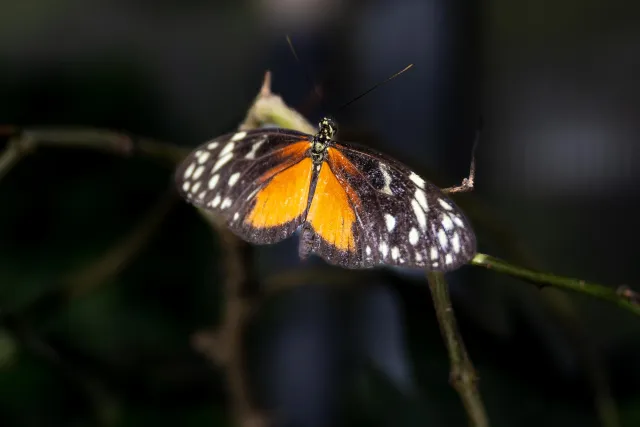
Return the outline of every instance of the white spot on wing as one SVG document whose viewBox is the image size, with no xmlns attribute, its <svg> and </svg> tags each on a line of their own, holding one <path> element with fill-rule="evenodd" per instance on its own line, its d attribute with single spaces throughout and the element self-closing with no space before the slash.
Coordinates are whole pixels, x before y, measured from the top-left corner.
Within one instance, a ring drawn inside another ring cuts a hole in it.
<svg viewBox="0 0 640 427">
<path fill-rule="evenodd" d="M 235 133 L 231 139 L 231 141 L 237 141 L 243 138 L 247 135 L 247 132 L 243 131 L 241 132 Z"/>
<path fill-rule="evenodd" d="M 393 195 L 393 193 L 390 187 L 392 180 L 391 176 L 387 170 L 387 166 L 380 162 L 379 167 L 379 168 L 382 174 L 384 182 L 384 187 L 380 190 L 381 192 L 389 195 Z"/>
<path fill-rule="evenodd" d="M 465 228 L 463 221 L 457 216 L 456 215 L 452 215 L 453 220 L 455 223 L 457 225 L 462 228 Z"/>
<path fill-rule="evenodd" d="M 224 147 L 219 154 L 219 157 L 222 157 L 226 155 L 231 153 L 235 145 L 234 142 L 230 141 L 232 142 L 227 143 Z"/>
<path fill-rule="evenodd" d="M 445 262 L 447 265 L 452 263 L 453 262 L 452 255 L 450 254 L 446 254 L 445 258 Z"/>
<path fill-rule="evenodd" d="M 432 265 L 434 267 L 438 267 L 439 263 L 437 262 L 433 262 Z"/>
<path fill-rule="evenodd" d="M 419 239 L 419 233 L 417 229 L 416 228 L 412 228 L 409 233 L 409 240 L 410 244 L 414 246 L 418 243 Z"/>
<path fill-rule="evenodd" d="M 410 180 L 419 187 L 423 189 L 425 188 L 425 181 L 419 176 L 413 172 L 412 172 L 409 177 Z"/>
<path fill-rule="evenodd" d="M 218 176 L 217 174 L 212 176 L 208 183 L 208 188 L 210 189 L 214 189 L 217 184 L 219 179 L 219 174 Z"/>
<path fill-rule="evenodd" d="M 233 157 L 233 153 L 228 153 L 227 155 L 220 157 L 213 167 L 211 173 L 215 173 L 218 170 L 225 164 L 229 162 L 232 158 Z"/>
<path fill-rule="evenodd" d="M 452 229 L 454 227 L 453 223 L 448 215 L 446 213 L 442 215 L 442 224 L 444 228 L 448 231 Z"/>
<path fill-rule="evenodd" d="M 217 142 L 212 142 L 208 144 L 207 147 L 209 150 L 213 150 L 218 147 L 219 143 Z"/>
<path fill-rule="evenodd" d="M 266 137 L 264 137 L 264 138 L 258 141 L 253 144 L 251 150 L 246 154 L 245 158 L 248 159 L 254 159 L 257 152 L 261 145 L 266 141 Z"/>
<path fill-rule="evenodd" d="M 452 246 L 455 253 L 459 253 L 461 248 L 459 236 L 457 232 L 456 231 L 451 239 Z"/>
<path fill-rule="evenodd" d="M 233 220 L 236 221 L 237 221 L 239 217 L 239 213 L 237 211 L 235 214 L 234 212 Z"/>
<path fill-rule="evenodd" d="M 438 198 L 438 201 L 441 206 L 445 209 L 448 210 L 452 210 L 453 208 L 453 207 L 442 199 L 440 198 Z"/>
<path fill-rule="evenodd" d="M 415 199 L 410 202 L 419 225 L 422 230 L 426 230 L 427 222 L 426 220 L 426 216 L 424 212 L 421 208 L 416 200 Z"/>
<path fill-rule="evenodd" d="M 222 203 L 221 205 L 221 209 L 225 209 L 230 206 L 231 206 L 232 202 L 232 200 L 228 197 L 226 197 Z"/>
<path fill-rule="evenodd" d="M 188 191 L 190 187 L 190 183 L 187 181 L 185 182 L 184 182 L 182 187 L 183 191 L 187 192 Z"/>
<path fill-rule="evenodd" d="M 191 192 L 195 194 L 198 190 L 200 187 L 201 183 L 202 182 L 198 181 L 196 182 L 195 182 L 191 189 Z"/>
<path fill-rule="evenodd" d="M 379 246 L 380 253 L 382 254 L 383 258 L 386 258 L 389 249 L 388 246 L 385 242 L 381 242 Z"/>
<path fill-rule="evenodd" d="M 440 244 L 443 249 L 446 249 L 448 246 L 448 242 L 446 234 L 444 230 L 443 229 L 439 229 L 438 234 L 438 239 Z"/>
<path fill-rule="evenodd" d="M 203 172 L 205 167 L 202 165 L 195 170 L 193 174 L 192 179 L 196 180 L 199 179 Z"/>
<path fill-rule="evenodd" d="M 204 198 L 206 194 L 206 190 L 204 191 L 203 191 L 198 195 L 198 199 L 204 199 Z"/>
<path fill-rule="evenodd" d="M 422 261 L 422 257 L 420 253 L 418 252 L 415 253 L 415 258 L 416 262 L 420 262 Z"/>
<path fill-rule="evenodd" d="M 211 203 L 211 206 L 215 208 L 216 207 L 220 204 L 221 198 L 219 194 L 217 194 Z"/>
<path fill-rule="evenodd" d="M 198 162 L 201 164 L 205 163 L 208 159 L 210 157 L 210 153 L 207 151 L 203 151 L 198 158 Z"/>
<path fill-rule="evenodd" d="M 371 248 L 368 246 L 367 245 L 365 250 L 368 257 L 369 256 L 371 255 Z"/>
<path fill-rule="evenodd" d="M 394 246 L 391 250 L 391 255 L 393 260 L 395 260 L 399 258 L 400 252 L 398 247 Z"/>
<path fill-rule="evenodd" d="M 438 259 L 438 250 L 436 246 L 434 245 L 435 246 L 431 246 L 430 251 L 430 256 L 431 260 L 435 260 Z"/>
<path fill-rule="evenodd" d="M 183 178 L 185 179 L 189 179 L 194 171 L 194 170 L 196 166 L 195 162 L 193 163 L 191 163 L 185 171 L 184 174 Z"/>
<path fill-rule="evenodd" d="M 233 174 L 232 174 L 229 179 L 228 184 L 230 187 L 234 185 L 238 180 L 241 174 L 239 173 L 241 172 L 237 172 Z"/>
<path fill-rule="evenodd" d="M 415 195 L 415 199 L 417 200 L 424 211 L 428 211 L 428 206 L 425 193 L 424 191 L 420 189 L 416 189 Z"/>
<path fill-rule="evenodd" d="M 384 215 L 385 222 L 388 230 L 390 232 L 393 230 L 396 224 L 396 218 L 391 215 L 387 213 L 387 214 Z"/>
</svg>

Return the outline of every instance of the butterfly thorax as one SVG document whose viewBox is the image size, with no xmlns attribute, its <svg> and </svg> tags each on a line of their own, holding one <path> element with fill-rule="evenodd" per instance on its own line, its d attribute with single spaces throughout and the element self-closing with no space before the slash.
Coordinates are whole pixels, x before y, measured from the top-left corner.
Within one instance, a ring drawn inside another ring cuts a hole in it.
<svg viewBox="0 0 640 427">
<path fill-rule="evenodd" d="M 312 139 L 311 156 L 315 164 L 320 164 L 324 159 L 329 145 L 336 133 L 337 129 L 334 122 L 329 118 L 323 118 L 319 124 L 319 131 L 314 135 Z"/>
</svg>

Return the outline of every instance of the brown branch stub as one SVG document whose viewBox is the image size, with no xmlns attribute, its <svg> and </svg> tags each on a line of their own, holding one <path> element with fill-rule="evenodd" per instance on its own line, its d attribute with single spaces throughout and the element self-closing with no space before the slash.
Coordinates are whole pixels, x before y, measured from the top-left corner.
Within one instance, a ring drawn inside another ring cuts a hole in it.
<svg viewBox="0 0 640 427">
<path fill-rule="evenodd" d="M 275 125 L 282 128 L 292 129 L 308 133 L 313 133 L 317 130 L 303 116 L 284 102 L 280 96 L 273 93 L 271 89 L 272 78 L 271 73 L 267 71 L 260 90 L 239 128 L 241 130 L 249 130 L 258 128 L 267 125 Z"/>
<path fill-rule="evenodd" d="M 448 194 L 467 192 L 473 191 L 475 183 L 476 163 L 476 151 L 479 139 L 479 132 L 472 146 L 471 161 L 470 168 L 468 177 L 463 179 L 460 185 L 446 188 L 442 189 L 443 193 Z"/>
<path fill-rule="evenodd" d="M 259 95 L 261 97 L 267 97 L 271 95 L 271 73 L 268 69 L 265 73 L 265 78 L 264 76 L 263 84 L 260 90 Z"/>
<path fill-rule="evenodd" d="M 489 421 L 477 386 L 478 377 L 459 333 L 448 290 L 448 286 L 442 273 L 432 272 L 427 272 L 427 278 L 430 288 L 437 318 L 448 352 L 451 365 L 450 372 L 450 383 L 459 395 L 467 414 L 471 427 L 489 427 Z"/>
</svg>

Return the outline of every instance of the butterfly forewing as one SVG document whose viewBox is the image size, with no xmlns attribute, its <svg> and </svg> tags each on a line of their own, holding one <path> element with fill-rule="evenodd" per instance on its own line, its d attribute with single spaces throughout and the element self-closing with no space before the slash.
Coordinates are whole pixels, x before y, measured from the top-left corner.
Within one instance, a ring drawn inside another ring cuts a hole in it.
<svg viewBox="0 0 640 427">
<path fill-rule="evenodd" d="M 337 179 L 358 195 L 358 203 L 352 203 L 356 219 L 353 230 L 354 240 L 359 244 L 354 252 L 344 256 L 342 265 L 354 268 L 363 268 L 381 264 L 413 266 L 439 271 L 453 270 L 468 262 L 476 251 L 476 239 L 470 224 L 458 207 L 435 186 L 422 178 L 400 163 L 364 147 L 336 143 L 328 152 L 328 162 Z M 332 245 L 322 242 L 317 244 L 316 251 L 323 256 L 332 252 Z"/>
<path fill-rule="evenodd" d="M 310 146 L 309 136 L 295 131 L 260 129 L 224 135 L 208 142 L 195 149 L 182 163 L 176 171 L 177 186 L 183 197 L 196 206 L 223 216 L 231 230 L 247 241 L 254 243 L 273 243 L 288 237 L 304 222 L 312 174 L 312 162 L 306 153 Z"/>
</svg>

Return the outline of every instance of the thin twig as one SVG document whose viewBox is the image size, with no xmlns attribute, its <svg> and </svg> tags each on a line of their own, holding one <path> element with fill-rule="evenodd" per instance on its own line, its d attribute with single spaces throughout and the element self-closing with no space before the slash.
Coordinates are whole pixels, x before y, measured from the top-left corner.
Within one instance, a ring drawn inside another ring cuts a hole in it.
<svg viewBox="0 0 640 427">
<path fill-rule="evenodd" d="M 637 292 L 633 291 L 627 287 L 616 289 L 599 284 L 579 279 L 560 276 L 554 274 L 535 271 L 510 264 L 500 259 L 485 254 L 479 253 L 471 260 L 471 264 L 489 269 L 523 279 L 539 286 L 552 286 L 561 289 L 587 294 L 593 297 L 610 302 L 635 314 L 640 316 L 640 297 Z"/>
<path fill-rule="evenodd" d="M 17 343 L 31 355 L 57 370 L 72 384 L 80 390 L 83 398 L 92 407 L 94 414 L 94 425 L 105 427 L 120 425 L 120 418 L 119 403 L 113 394 L 101 380 L 81 370 L 76 364 L 67 362 L 57 350 L 38 333 L 37 329 L 32 326 L 28 320 L 20 316 L 1 314 L 0 319 L 0 325 L 12 334 Z"/>
<path fill-rule="evenodd" d="M 83 268 L 73 272 L 63 279 L 68 296 L 72 298 L 84 295 L 106 282 L 125 268 L 142 250 L 159 229 L 163 221 L 178 199 L 175 190 L 171 187 L 156 203 L 134 229 L 106 251 L 93 262 L 89 263 Z"/>
<path fill-rule="evenodd" d="M 162 161 L 172 165 L 176 164 L 186 155 L 187 151 L 176 145 L 147 138 L 135 138 L 126 134 L 108 130 L 71 127 L 69 128 L 30 128 L 19 131 L 10 137 L 7 147 L 0 157 L 0 180 L 4 177 L 21 159 L 39 148 L 51 147 L 62 148 L 81 148 L 102 151 L 122 156 L 138 155 Z"/>
<path fill-rule="evenodd" d="M 222 323 L 215 332 L 197 332 L 192 338 L 193 347 L 207 355 L 217 365 L 225 369 L 229 394 L 234 418 L 240 427 L 260 427 L 268 425 L 267 419 L 257 408 L 251 396 L 245 363 L 244 340 L 246 329 L 252 313 L 253 301 L 256 295 L 255 279 L 251 276 L 252 254 L 251 247 L 228 230 L 220 220 L 201 211 L 215 230 L 225 251 L 223 261 L 226 272 L 224 299 L 225 307 Z"/>
<path fill-rule="evenodd" d="M 74 269 L 59 279 L 59 285 L 51 287 L 50 291 L 39 296 L 26 307 L 21 314 L 38 313 L 40 317 L 73 299 L 82 297 L 108 283 L 110 279 L 116 276 L 135 260 L 136 256 L 146 247 L 155 234 L 159 231 L 162 224 L 177 200 L 177 193 L 171 187 L 155 204 L 135 227 L 102 253 L 79 268 Z"/>
<path fill-rule="evenodd" d="M 450 373 L 450 380 L 454 389 L 458 392 L 466 411 L 471 427 L 488 427 L 489 423 L 481 397 L 477 387 L 478 378 L 472 363 L 467 353 L 462 339 L 457 328 L 457 324 L 449 296 L 448 286 L 442 273 L 428 272 L 427 276 L 434 304 L 436 314 L 445 343 L 448 350 L 451 368 Z"/>
</svg>

